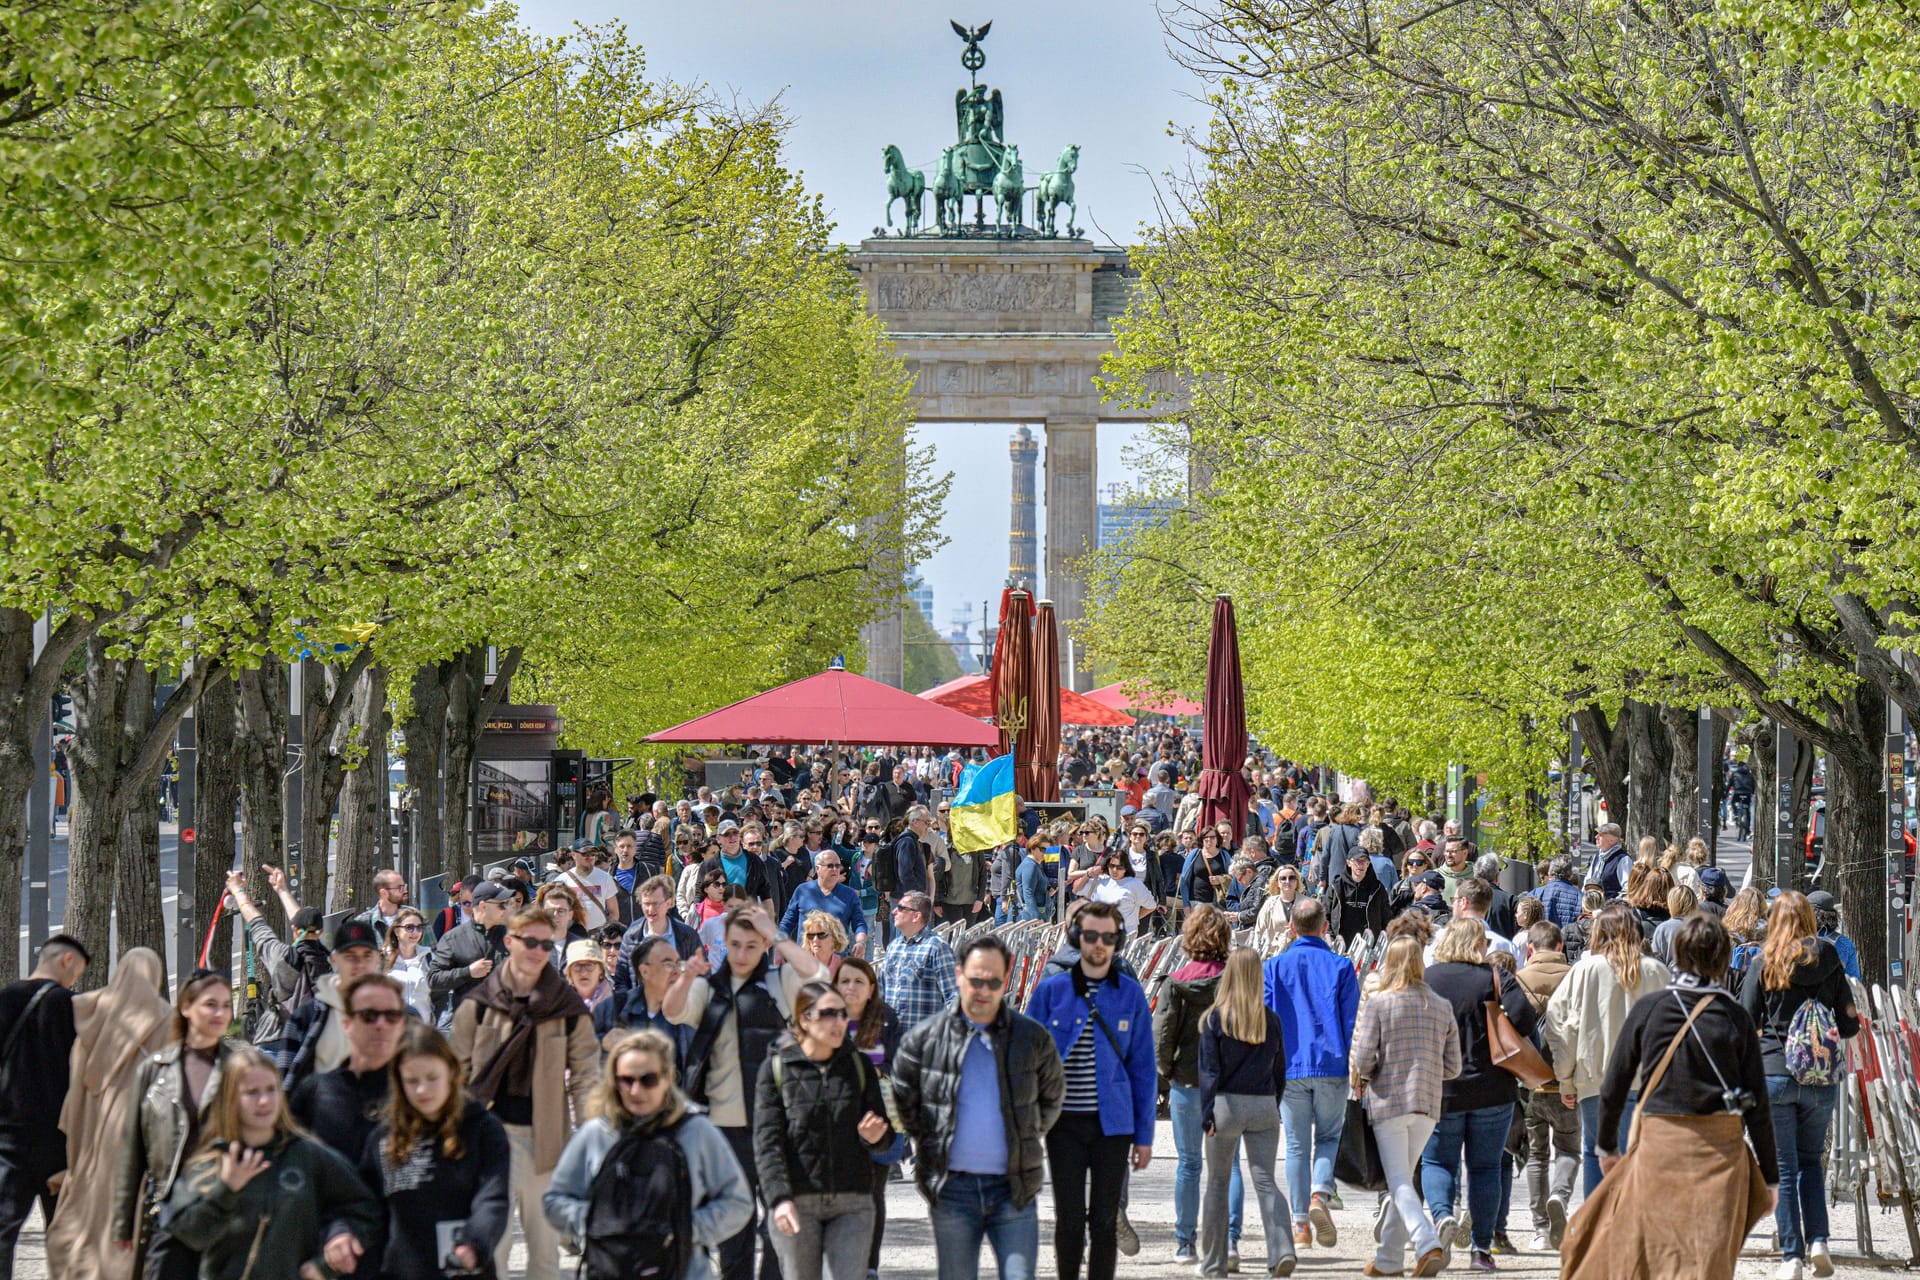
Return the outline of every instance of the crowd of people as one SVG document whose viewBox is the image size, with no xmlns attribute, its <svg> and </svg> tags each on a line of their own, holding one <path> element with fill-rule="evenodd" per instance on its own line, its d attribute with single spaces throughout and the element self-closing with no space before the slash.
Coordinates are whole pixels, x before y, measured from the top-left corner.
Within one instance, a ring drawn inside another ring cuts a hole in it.
<svg viewBox="0 0 1920 1280">
<path fill-rule="evenodd" d="M 64 934 L 41 946 L 31 977 L 0 992 L 0 1260 L 38 1201 L 57 1275 L 92 1278 L 502 1277 L 516 1223 L 531 1280 L 554 1280 L 567 1254 L 592 1278 L 871 1280 L 880 1273 L 889 1183 L 909 1177 L 927 1205 L 940 1280 L 974 1280 L 990 1244 L 1002 1280 L 1034 1280 L 1042 1251 L 1038 1194 L 1050 1186 L 1057 1280 L 1112 1280 L 1119 1256 L 1147 1248 L 1127 1213 L 1133 1177 L 1151 1162 L 1159 1119 L 1170 1120 L 1175 1170 L 1169 1261 L 1217 1278 L 1240 1272 L 1244 1186 L 1253 1188 L 1267 1275 L 1292 1275 L 1302 1252 L 1337 1245 L 1338 1165 L 1358 1160 L 1380 1185 L 1370 1277 L 1496 1269 L 1501 1254 L 1559 1251 L 1566 1276 L 1728 1275 L 1749 1228 L 1774 1210 L 1785 1280 L 1831 1274 L 1823 1158 L 1839 1082 L 1839 1041 L 1860 1027 L 1847 982 L 1852 953 L 1826 896 L 1732 888 L 1704 847 L 1627 849 L 1610 825 L 1586 865 L 1557 856 L 1521 894 L 1457 827 L 1352 787 L 1339 799 L 1317 769 L 1248 760 L 1246 814 L 1201 822 L 1194 743 L 1180 733 L 1071 741 L 1059 761 L 1063 780 L 1121 792 L 1119 830 L 1096 818 L 1045 825 L 1023 807 L 1019 836 L 993 851 L 953 850 L 944 799 L 964 761 L 927 752 L 847 766 L 771 752 L 752 784 L 680 799 L 592 797 L 579 841 L 549 867 L 521 861 L 454 885 L 446 908 L 423 913 L 398 872 L 378 873 L 370 906 L 330 930 L 275 867 L 263 905 L 236 871 L 227 883 L 258 997 L 239 1009 L 229 973 L 185 974 L 170 1001 L 158 955 L 128 950 L 102 990 L 73 994 L 92 958 Z M 1005 924 L 1061 920 L 1060 945 L 1021 1005 Z M 1180 963 L 1168 973 L 1136 973 L 1124 952 L 1143 932 L 1178 937 Z"/>
</svg>

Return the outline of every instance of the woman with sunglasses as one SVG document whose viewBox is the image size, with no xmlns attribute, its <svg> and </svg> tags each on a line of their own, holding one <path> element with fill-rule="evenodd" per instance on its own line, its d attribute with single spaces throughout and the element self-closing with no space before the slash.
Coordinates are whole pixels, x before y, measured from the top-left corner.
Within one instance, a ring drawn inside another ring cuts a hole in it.
<svg viewBox="0 0 1920 1280">
<path fill-rule="evenodd" d="M 459 1060 L 445 1038 L 429 1025 L 417 1024 L 407 1027 L 390 1068 L 389 1102 L 384 1118 L 370 1136 L 359 1161 L 361 1178 L 385 1200 L 386 1244 L 377 1273 L 385 1280 L 436 1280 L 455 1270 L 493 1277 L 495 1250 L 508 1225 L 510 1145 L 503 1123 L 464 1090 Z"/>
<path fill-rule="evenodd" d="M 815 910 L 807 913 L 801 925 L 803 948 L 825 967 L 830 981 L 837 972 L 844 952 L 849 942 L 844 925 L 826 910 Z"/>
<path fill-rule="evenodd" d="M 1099 874 L 1086 892 L 1091 901 L 1115 904 L 1121 909 L 1128 936 L 1138 936 L 1140 918 L 1143 913 L 1150 914 L 1160 909 L 1160 904 L 1136 873 L 1126 852 L 1106 852 L 1099 867 Z"/>
<path fill-rule="evenodd" d="M 432 999 L 428 984 L 427 963 L 430 953 L 423 945 L 426 928 L 425 915 L 415 908 L 405 907 L 396 915 L 382 950 L 385 972 L 403 986 L 407 1005 L 416 1015 L 429 1022 L 433 1022 Z"/>
<path fill-rule="evenodd" d="M 1267 882 L 1267 895 L 1256 917 L 1253 932 L 1254 944 L 1270 952 L 1280 941 L 1288 936 L 1293 909 L 1302 896 L 1303 881 L 1299 868 L 1291 863 L 1276 868 Z"/>
<path fill-rule="evenodd" d="M 816 981 L 801 987 L 793 1002 L 792 1035 L 768 1054 L 759 1071 L 752 1114 L 754 1155 L 763 1199 L 771 1210 L 771 1239 L 783 1276 L 798 1280 L 864 1280 L 873 1235 L 872 1156 L 891 1147 L 894 1133 L 887 1119 L 877 1071 L 847 1040 L 849 1008 L 835 987 Z"/>
<path fill-rule="evenodd" d="M 673 1042 L 656 1030 L 638 1030 L 619 1036 L 609 1048 L 607 1069 L 596 1082 L 587 1104 L 588 1120 L 571 1136 L 542 1200 L 547 1221 L 580 1251 L 586 1251 L 593 1187 L 610 1153 L 625 1140 L 641 1143 L 667 1137 L 679 1147 L 687 1170 L 688 1212 L 692 1228 L 686 1266 L 677 1280 L 714 1280 L 711 1257 L 721 1244 L 752 1223 L 754 1206 L 751 1188 L 726 1138 L 706 1116 L 693 1109 L 677 1085 Z M 617 1248 L 620 1241 L 595 1237 L 598 1248 Z M 654 1257 L 634 1261 L 658 1262 Z"/>
<path fill-rule="evenodd" d="M 727 882 L 723 871 L 719 866 L 716 858 L 711 866 L 703 863 L 698 883 L 699 897 L 691 913 L 691 922 L 697 930 L 709 922 L 723 915 Z"/>
<path fill-rule="evenodd" d="M 1412 906 L 1415 900 L 1415 892 L 1419 877 L 1428 870 L 1433 869 L 1433 862 L 1425 850 L 1417 847 L 1407 851 L 1398 876 L 1388 895 L 1388 913 L 1390 919 L 1398 916 Z"/>
<path fill-rule="evenodd" d="M 111 1188 L 112 1203 L 110 1235 L 122 1275 L 146 1274 L 156 1280 L 191 1280 L 198 1272 L 198 1256 L 158 1227 L 158 1215 L 188 1154 L 197 1146 L 206 1106 L 215 1094 L 225 1061 L 242 1042 L 226 1037 L 233 1015 L 231 980 L 226 974 L 200 970 L 184 981 L 171 1009 L 172 1044 L 140 1062 L 128 1094 L 131 1110 L 125 1129 L 114 1137 L 117 1166 Z M 110 1264 L 102 1266 L 102 1274 L 111 1274 Z"/>
</svg>

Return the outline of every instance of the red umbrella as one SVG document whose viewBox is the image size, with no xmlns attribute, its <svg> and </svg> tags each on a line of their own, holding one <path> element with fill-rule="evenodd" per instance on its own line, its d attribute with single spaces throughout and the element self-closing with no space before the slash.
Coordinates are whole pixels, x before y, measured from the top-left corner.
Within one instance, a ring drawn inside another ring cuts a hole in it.
<svg viewBox="0 0 1920 1280">
<path fill-rule="evenodd" d="M 919 696 L 976 718 L 987 719 L 993 717 L 993 689 L 991 679 L 985 674 L 964 675 L 922 692 Z M 1130 727 L 1136 722 L 1132 717 L 1093 701 L 1085 695 L 1060 687 L 1061 716 L 1063 725 L 1098 727 Z"/>
<path fill-rule="evenodd" d="M 1230 823 L 1237 839 L 1244 832 L 1250 796 L 1249 784 L 1240 770 L 1247 754 L 1244 698 L 1234 613 L 1230 598 L 1222 594 L 1216 601 L 1208 650 L 1202 752 L 1203 768 L 1194 790 L 1201 800 L 1199 819 L 1203 827 L 1224 820 Z"/>
<path fill-rule="evenodd" d="M 993 746 L 997 738 L 992 726 L 916 696 L 837 668 L 781 686 L 648 736 L 648 741 L 691 743 L 779 743 L 877 745 Z"/>
<path fill-rule="evenodd" d="M 1202 715 L 1201 705 L 1177 694 L 1148 691 L 1137 697 L 1129 695 L 1124 684 L 1115 683 L 1090 691 L 1085 697 L 1117 711 L 1130 711 L 1179 717 Z"/>
<path fill-rule="evenodd" d="M 1030 661 L 1029 706 L 1031 725 L 1016 756 L 1016 792 L 1027 801 L 1056 802 L 1060 799 L 1058 770 L 1061 724 L 1058 629 L 1053 604 L 1042 601 L 1039 606 L 1032 639 L 1033 646 Z"/>
<path fill-rule="evenodd" d="M 992 664 L 993 714 L 998 730 L 998 754 L 1007 754 L 1024 734 L 1029 721 L 1027 672 L 1031 647 L 1030 620 L 1032 615 L 1030 595 L 1022 590 L 1006 589 L 1003 594 Z"/>
</svg>

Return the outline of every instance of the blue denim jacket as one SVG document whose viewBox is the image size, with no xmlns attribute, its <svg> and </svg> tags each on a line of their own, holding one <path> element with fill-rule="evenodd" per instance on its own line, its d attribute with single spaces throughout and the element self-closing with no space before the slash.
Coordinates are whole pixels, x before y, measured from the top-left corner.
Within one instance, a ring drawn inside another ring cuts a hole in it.
<svg viewBox="0 0 1920 1280">
<path fill-rule="evenodd" d="M 1150 1010 L 1139 981 L 1115 971 L 1093 988 L 1093 1000 L 1121 1052 L 1117 1054 L 1107 1036 L 1096 1026 L 1093 1031 L 1102 1132 L 1110 1136 L 1132 1133 L 1135 1145 L 1151 1145 L 1154 1136 L 1157 1093 L 1156 1063 Z M 1048 1028 L 1063 1062 L 1090 1019 L 1089 1002 L 1076 991 L 1075 973 L 1071 970 L 1049 976 L 1036 985 L 1025 1013 Z"/>
</svg>

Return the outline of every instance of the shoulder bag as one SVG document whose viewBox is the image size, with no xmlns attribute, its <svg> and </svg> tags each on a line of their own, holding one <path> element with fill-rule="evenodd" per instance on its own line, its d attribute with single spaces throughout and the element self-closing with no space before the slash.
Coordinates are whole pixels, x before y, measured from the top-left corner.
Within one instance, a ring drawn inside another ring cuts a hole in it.
<svg viewBox="0 0 1920 1280">
<path fill-rule="evenodd" d="M 1556 1080 L 1556 1074 L 1539 1050 L 1528 1038 L 1520 1034 L 1502 1006 L 1500 969 L 1496 966 L 1489 966 L 1493 976 L 1494 998 L 1485 1004 L 1490 1057 L 1495 1065 L 1513 1076 L 1530 1089 L 1540 1090 L 1552 1087 Z"/>
</svg>

